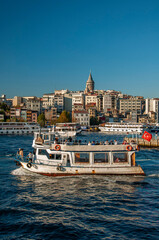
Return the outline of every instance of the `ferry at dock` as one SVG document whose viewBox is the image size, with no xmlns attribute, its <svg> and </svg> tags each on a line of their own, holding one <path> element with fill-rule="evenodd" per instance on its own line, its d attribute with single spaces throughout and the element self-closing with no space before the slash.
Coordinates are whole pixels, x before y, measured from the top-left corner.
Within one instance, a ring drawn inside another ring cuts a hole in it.
<svg viewBox="0 0 159 240">
<path fill-rule="evenodd" d="M 139 134 L 143 133 L 143 132 L 145 128 L 146 127 L 142 124 L 126 123 L 107 123 L 103 126 L 99 126 L 99 130 L 103 132 L 112 133 L 114 133 L 119 134 L 117 133 L 125 134 L 129 133 L 130 134 L 136 133 Z"/>
<path fill-rule="evenodd" d="M 27 134 L 32 134 L 36 131 L 39 131 L 39 127 L 40 128 L 38 124 L 33 122 L 30 123 L 26 122 L 1 122 L 0 125 L 0 135 L 17 134 L 17 135 L 20 134 L 18 135 Z"/>
<path fill-rule="evenodd" d="M 82 130 L 80 124 L 76 123 L 72 123 L 73 122 L 69 123 L 57 123 L 56 126 L 53 126 L 53 132 L 54 132 L 56 136 L 65 137 L 65 138 L 69 137 L 73 137 L 77 135 L 78 134 L 80 134 Z"/>
<path fill-rule="evenodd" d="M 69 142 L 57 140 L 53 132 L 42 132 L 40 133 L 34 133 L 34 138 L 32 146 L 33 148 L 33 152 L 32 156 L 28 159 L 22 155 L 17 154 L 17 156 L 15 160 L 17 164 L 23 167 L 24 169 L 33 173 L 49 176 L 64 176 L 87 175 L 145 175 L 145 174 L 142 168 L 136 164 L 135 157 L 135 152 L 137 149 L 137 145 L 125 145 L 121 144 L 113 145 L 92 145 L 84 144 L 81 142 L 71 141 Z"/>
</svg>

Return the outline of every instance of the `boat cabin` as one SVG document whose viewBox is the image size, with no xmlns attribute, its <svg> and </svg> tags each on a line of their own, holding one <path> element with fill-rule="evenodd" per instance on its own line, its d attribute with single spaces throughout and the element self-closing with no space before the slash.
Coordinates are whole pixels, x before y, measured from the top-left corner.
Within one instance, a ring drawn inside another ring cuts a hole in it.
<svg viewBox="0 0 159 240">
<path fill-rule="evenodd" d="M 115 175 L 121 175 L 125 174 L 132 175 L 145 175 L 145 174 L 141 167 L 136 165 L 135 160 L 135 152 L 137 148 L 136 144 L 126 145 L 122 144 L 112 145 L 94 145 L 82 144 L 82 142 L 74 143 L 70 141 L 65 143 L 60 141 L 56 142 L 56 138 L 53 132 L 43 132 L 39 133 L 35 133 L 35 137 L 33 141 L 33 145 L 34 151 L 33 157 L 25 160 L 23 157 L 17 162 L 20 162 L 21 166 L 27 170 L 44 175 L 51 176 L 78 175 L 86 174 Z"/>
<path fill-rule="evenodd" d="M 59 145 L 61 149 L 58 152 L 57 150 L 48 148 L 49 149 L 39 147 L 35 149 L 36 153 L 36 163 L 50 165 L 55 165 L 60 164 L 63 166 L 104 166 L 102 165 L 111 166 L 115 166 L 113 165 L 122 166 L 135 166 L 135 152 L 133 151 L 128 151 L 124 150 L 125 146 L 121 145 L 116 148 L 113 150 L 112 146 L 79 146 L 74 147 L 75 146 L 69 146 L 67 147 L 64 145 Z M 72 148 L 71 151 L 69 147 L 72 147 Z"/>
</svg>

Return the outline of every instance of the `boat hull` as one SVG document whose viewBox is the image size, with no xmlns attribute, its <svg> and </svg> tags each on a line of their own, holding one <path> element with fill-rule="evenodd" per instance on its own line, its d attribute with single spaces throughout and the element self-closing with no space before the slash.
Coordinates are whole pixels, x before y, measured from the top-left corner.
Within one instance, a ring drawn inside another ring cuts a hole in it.
<svg viewBox="0 0 159 240">
<path fill-rule="evenodd" d="M 101 167 L 88 167 L 74 166 L 70 167 L 62 166 L 52 166 L 40 164 L 31 164 L 31 166 L 24 162 L 21 162 L 21 166 L 25 169 L 31 172 L 43 175 L 50 176 L 66 176 L 85 175 L 140 175 L 144 176 L 145 174 L 141 167 L 139 166 L 132 166 L 134 167 L 128 166 L 121 166 Z"/>
</svg>

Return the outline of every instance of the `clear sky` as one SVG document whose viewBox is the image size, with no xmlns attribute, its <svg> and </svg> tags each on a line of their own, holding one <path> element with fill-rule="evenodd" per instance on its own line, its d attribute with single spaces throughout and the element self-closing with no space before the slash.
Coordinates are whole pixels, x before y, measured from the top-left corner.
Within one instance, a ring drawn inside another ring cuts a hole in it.
<svg viewBox="0 0 159 240">
<path fill-rule="evenodd" d="M 141 95 L 145 97 L 159 97 L 159 0 L 0 0 L 0 94 L 5 94 L 9 97 L 20 96 L 41 96 L 45 93 L 50 93 L 57 89 L 84 90 L 91 69 L 92 75 L 95 82 L 95 89 L 113 89 L 128 94 L 136 96 Z"/>
</svg>

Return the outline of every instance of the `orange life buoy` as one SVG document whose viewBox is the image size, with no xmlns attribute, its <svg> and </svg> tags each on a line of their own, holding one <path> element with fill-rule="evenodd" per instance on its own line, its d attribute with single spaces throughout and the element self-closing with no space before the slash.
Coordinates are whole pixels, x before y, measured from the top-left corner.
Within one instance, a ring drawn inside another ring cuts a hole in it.
<svg viewBox="0 0 159 240">
<path fill-rule="evenodd" d="M 55 150 L 58 151 L 61 149 L 60 145 L 55 145 Z"/>
<path fill-rule="evenodd" d="M 126 146 L 126 150 L 129 151 L 133 150 L 132 149 L 132 147 L 133 146 L 130 145 Z"/>
</svg>

